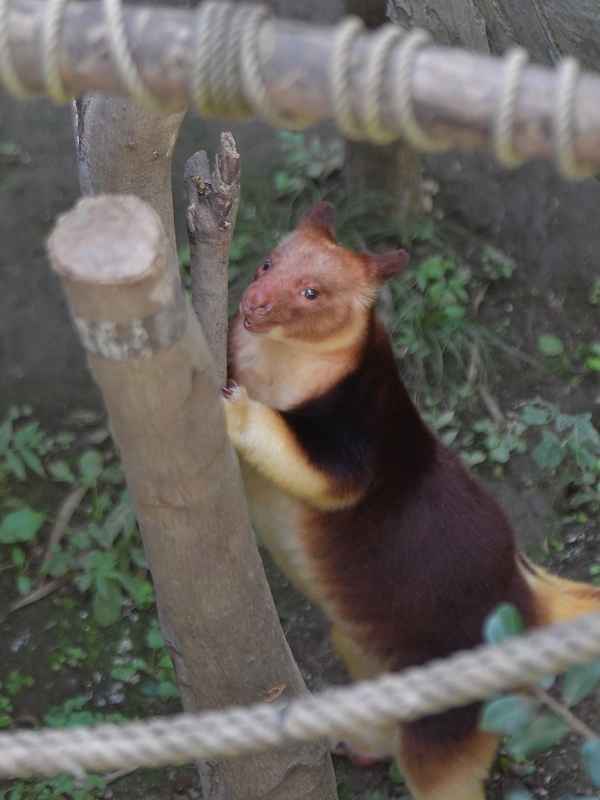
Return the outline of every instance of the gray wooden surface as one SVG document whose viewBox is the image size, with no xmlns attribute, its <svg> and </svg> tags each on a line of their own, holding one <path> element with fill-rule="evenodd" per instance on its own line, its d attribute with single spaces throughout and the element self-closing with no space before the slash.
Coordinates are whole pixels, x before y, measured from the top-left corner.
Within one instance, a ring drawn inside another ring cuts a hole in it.
<svg viewBox="0 0 600 800">
<path fill-rule="evenodd" d="M 461 44 L 469 49 L 492 54 L 501 54 L 516 43 L 525 47 L 534 61 L 548 65 L 555 63 L 561 56 L 568 53 L 577 57 L 585 68 L 600 71 L 600 8 L 598 0 L 388 0 L 388 14 L 393 21 L 409 27 L 420 26 L 428 29 L 439 44 Z"/>
</svg>

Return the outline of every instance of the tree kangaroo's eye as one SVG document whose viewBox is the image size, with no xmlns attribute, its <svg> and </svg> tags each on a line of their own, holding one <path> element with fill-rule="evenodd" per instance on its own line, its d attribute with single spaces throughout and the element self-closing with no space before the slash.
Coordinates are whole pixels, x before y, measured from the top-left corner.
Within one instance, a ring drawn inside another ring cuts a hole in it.
<svg viewBox="0 0 600 800">
<path fill-rule="evenodd" d="M 319 292 L 315 290 L 310 288 L 308 288 L 304 290 L 300 293 L 307 299 L 312 300 L 318 297 Z"/>
<path fill-rule="evenodd" d="M 262 267 L 263 271 L 267 271 L 271 266 L 271 264 L 270 259 L 268 259 L 263 263 Z"/>
</svg>

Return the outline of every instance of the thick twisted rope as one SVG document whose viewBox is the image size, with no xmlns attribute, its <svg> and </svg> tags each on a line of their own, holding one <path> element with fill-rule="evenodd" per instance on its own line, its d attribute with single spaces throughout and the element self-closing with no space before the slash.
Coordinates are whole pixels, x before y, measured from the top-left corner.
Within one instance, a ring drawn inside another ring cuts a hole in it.
<svg viewBox="0 0 600 800">
<path fill-rule="evenodd" d="M 501 164 L 508 167 L 520 166 L 525 160 L 524 156 L 514 150 L 512 142 L 516 109 L 522 76 L 529 59 L 527 52 L 521 48 L 514 48 L 507 53 L 505 57 L 504 78 L 496 113 L 493 134 L 493 146 L 496 157 Z"/>
<path fill-rule="evenodd" d="M 360 77 L 352 73 L 352 59 L 358 37 L 364 34 L 364 25 L 356 18 L 347 18 L 340 23 L 334 35 L 330 73 L 330 92 L 335 121 L 347 138 L 385 144 L 401 136 L 416 149 L 430 151 L 450 149 L 452 142 L 429 135 L 415 117 L 412 101 L 412 84 L 416 60 L 422 48 L 431 43 L 430 34 L 418 28 L 409 32 L 397 25 L 385 25 L 372 35 L 366 69 Z M 311 118 L 293 116 L 280 110 L 269 94 L 262 74 L 260 43 L 264 26 L 270 23 L 271 11 L 262 5 L 233 3 L 228 0 L 207 0 L 198 8 L 194 56 L 189 70 L 188 83 L 194 105 L 205 117 L 218 115 L 245 118 L 256 112 L 279 128 L 300 129 L 312 124 Z M 574 58 L 566 57 L 558 67 L 553 132 L 557 167 L 571 180 L 585 179 L 595 172 L 592 168 L 578 163 L 574 150 L 575 132 L 575 103 L 580 69 Z M 522 76 L 527 64 L 526 52 L 518 49 L 508 52 L 491 138 L 496 157 L 505 166 L 518 166 L 526 158 L 513 147 L 514 124 Z M 169 113 L 169 106 L 153 95 L 144 84 L 131 54 L 125 28 L 121 0 L 103 0 L 110 55 L 124 87 L 140 103 L 157 113 Z M 62 22 L 68 0 L 48 0 L 42 35 L 42 71 L 47 92 L 58 103 L 68 102 L 69 96 L 62 83 L 59 66 Z M 14 66 L 9 34 L 9 0 L 0 0 L 0 82 L 8 92 L 22 99 L 30 99 L 39 95 L 23 84 Z M 382 116 L 384 83 L 393 62 L 395 70 L 394 80 L 388 82 L 401 127 L 400 132 L 386 129 Z"/>
<path fill-rule="evenodd" d="M 560 61 L 557 83 L 553 131 L 557 166 L 566 177 L 572 180 L 584 180 L 595 174 L 595 169 L 578 163 L 574 151 L 574 106 L 580 70 L 579 64 L 575 58 L 568 56 Z"/>
<path fill-rule="evenodd" d="M 120 725 L 106 724 L 88 728 L 0 734 L 0 777 L 56 774 L 66 772 L 79 776 L 88 771 L 103 771 L 232 756 L 274 748 L 292 740 L 309 741 L 328 736 L 335 739 L 397 720 L 407 721 L 486 698 L 501 691 L 532 683 L 546 675 L 559 673 L 572 666 L 585 663 L 600 655 L 600 612 L 568 624 L 537 631 L 521 638 L 514 638 L 497 647 L 484 646 L 398 674 L 388 674 L 378 679 L 328 691 L 307 699 L 242 708 Z"/>
</svg>

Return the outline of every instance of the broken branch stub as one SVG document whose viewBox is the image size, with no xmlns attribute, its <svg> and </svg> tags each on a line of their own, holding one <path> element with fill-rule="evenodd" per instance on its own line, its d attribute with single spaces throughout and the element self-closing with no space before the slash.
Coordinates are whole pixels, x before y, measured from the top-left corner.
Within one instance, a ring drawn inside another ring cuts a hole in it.
<svg viewBox="0 0 600 800">
<path fill-rule="evenodd" d="M 214 169 L 211 173 L 208 157 L 205 151 L 196 152 L 187 162 L 184 173 L 184 179 L 189 202 L 187 214 L 187 223 L 190 246 L 190 266 L 193 303 L 222 383 L 226 383 L 227 373 L 228 270 L 230 246 L 234 230 L 240 196 L 241 161 L 232 134 L 222 132 Z"/>
<path fill-rule="evenodd" d="M 74 210 L 61 217 L 48 242 L 52 265 L 62 281 L 95 378 L 101 387 L 110 418 L 112 432 L 120 448 L 128 482 L 158 594 L 185 662 L 190 688 L 200 710 L 251 703 L 272 697 L 275 686 L 284 699 L 308 694 L 284 638 L 253 537 L 234 451 L 228 441 L 217 375 L 198 322 L 183 293 L 159 217 L 147 204 L 134 196 L 100 196 L 79 201 Z M 284 800 L 334 800 L 337 791 L 329 754 L 322 742 L 219 762 L 221 797 L 231 800 L 255 800 L 269 796 Z"/>
</svg>

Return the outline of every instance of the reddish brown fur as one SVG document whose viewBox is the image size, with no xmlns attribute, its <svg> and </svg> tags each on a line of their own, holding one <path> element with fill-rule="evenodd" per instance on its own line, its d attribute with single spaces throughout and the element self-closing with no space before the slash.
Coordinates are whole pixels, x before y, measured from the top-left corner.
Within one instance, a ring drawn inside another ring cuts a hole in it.
<svg viewBox="0 0 600 800">
<path fill-rule="evenodd" d="M 354 675 L 372 674 L 375 669 L 401 669 L 481 643 L 484 618 L 501 602 L 515 603 L 529 626 L 577 614 L 576 603 L 600 606 L 600 593 L 526 569 L 519 562 L 512 528 L 502 509 L 473 479 L 452 452 L 436 439 L 421 419 L 399 377 L 389 339 L 372 311 L 377 289 L 407 261 L 403 251 L 377 256 L 352 253 L 336 243 L 332 228 L 333 212 L 329 204 L 318 204 L 258 271 L 241 302 L 241 313 L 231 322 L 230 375 L 248 390 L 249 397 L 273 409 L 290 442 L 290 458 L 302 458 L 308 466 L 307 487 L 314 469 L 328 481 L 331 497 L 353 497 L 350 507 L 326 507 L 306 500 L 307 489 L 283 496 L 274 484 L 266 484 L 258 472 L 246 472 L 250 504 L 258 521 L 268 528 L 266 540 L 293 581 L 320 603 L 337 627 L 342 654 Z M 488 769 L 496 747 L 494 738 L 477 732 L 477 704 L 402 726 L 400 750 L 413 792 L 419 800 L 442 800 L 446 780 L 452 800 L 473 800 L 482 797 L 481 774 Z M 242 445 L 256 443 L 255 465 L 269 456 L 269 437 L 277 428 L 272 426 Z M 277 502 L 276 523 L 269 529 L 267 502 Z M 312 301 L 301 293 L 309 288 L 319 293 Z"/>
</svg>

